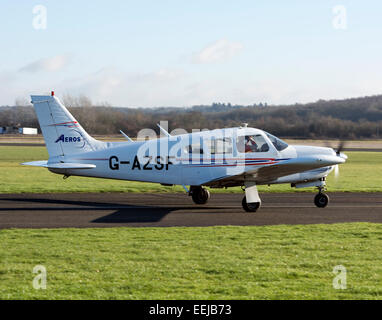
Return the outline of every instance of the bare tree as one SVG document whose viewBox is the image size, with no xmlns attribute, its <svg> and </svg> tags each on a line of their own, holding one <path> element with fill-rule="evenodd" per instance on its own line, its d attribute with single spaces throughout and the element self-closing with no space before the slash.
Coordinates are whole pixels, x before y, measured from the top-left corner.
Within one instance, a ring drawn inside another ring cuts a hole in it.
<svg viewBox="0 0 382 320">
<path fill-rule="evenodd" d="M 69 94 L 64 94 L 62 98 L 63 104 L 67 107 L 92 107 L 92 103 L 90 98 L 84 95 L 80 95 L 76 97 Z"/>
<path fill-rule="evenodd" d="M 15 100 L 15 106 L 22 107 L 28 106 L 32 106 L 31 102 L 29 101 L 31 100 L 25 97 L 17 97 Z"/>
</svg>

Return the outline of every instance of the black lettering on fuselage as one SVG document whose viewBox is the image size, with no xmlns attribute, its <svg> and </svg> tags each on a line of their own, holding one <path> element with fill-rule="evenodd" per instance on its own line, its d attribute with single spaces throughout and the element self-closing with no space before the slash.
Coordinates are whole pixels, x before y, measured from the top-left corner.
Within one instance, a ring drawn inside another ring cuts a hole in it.
<svg viewBox="0 0 382 320">
<path fill-rule="evenodd" d="M 111 170 L 119 170 L 119 160 L 117 156 L 111 156 L 109 159 L 109 166 Z"/>
<path fill-rule="evenodd" d="M 167 158 L 164 162 L 164 158 L 160 156 L 155 157 L 155 164 L 152 165 L 154 166 L 150 166 L 151 163 L 153 158 L 152 156 L 146 156 L 143 158 L 147 159 L 145 163 L 141 164 L 138 159 L 138 156 L 135 156 L 134 159 L 131 169 L 133 170 L 137 169 L 138 170 L 143 170 L 150 171 L 154 169 L 161 171 L 161 170 L 165 169 L 166 171 L 169 170 L 169 166 L 174 164 L 170 161 L 170 160 L 176 157 L 172 156 L 167 156 Z M 120 161 L 119 163 L 120 165 L 124 164 L 128 164 L 131 162 L 127 161 Z"/>
<path fill-rule="evenodd" d="M 152 170 L 152 167 L 149 167 L 150 162 L 151 164 L 152 156 L 145 156 L 146 160 L 147 158 L 148 160 L 144 166 L 143 165 L 143 170 Z"/>
<path fill-rule="evenodd" d="M 138 161 L 138 156 L 135 156 L 132 168 L 132 170 L 136 169 L 141 170 L 141 166 L 139 160 Z"/>
<path fill-rule="evenodd" d="M 170 169 L 169 168 L 169 165 L 173 165 L 173 163 L 169 160 L 175 158 L 174 156 L 167 156 L 166 166 L 166 170 Z"/>
<path fill-rule="evenodd" d="M 161 160 L 163 160 L 161 156 L 157 156 L 156 158 L 156 162 L 155 169 L 160 170 L 162 170 L 164 168 L 164 164 L 162 163 L 163 161 Z"/>
</svg>

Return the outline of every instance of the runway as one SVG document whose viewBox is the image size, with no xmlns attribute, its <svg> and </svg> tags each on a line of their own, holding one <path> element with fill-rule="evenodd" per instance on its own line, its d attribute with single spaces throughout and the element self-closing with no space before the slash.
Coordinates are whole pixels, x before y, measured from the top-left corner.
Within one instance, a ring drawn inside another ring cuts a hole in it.
<svg viewBox="0 0 382 320">
<path fill-rule="evenodd" d="M 332 201 L 327 208 L 323 209 L 316 208 L 313 203 L 314 193 L 266 194 L 261 194 L 263 202 L 261 209 L 255 213 L 245 213 L 241 206 L 242 194 L 213 194 L 209 203 L 205 206 L 195 205 L 187 194 L 146 194 L 124 193 L 77 193 L 73 194 L 0 194 L 0 229 L 11 228 L 65 228 L 69 227 L 84 228 L 111 227 L 166 227 L 179 226 L 190 227 L 194 226 L 253 225 L 302 224 L 325 224 L 347 222 L 367 222 L 382 223 L 382 195 L 378 193 L 328 193 Z"/>
</svg>

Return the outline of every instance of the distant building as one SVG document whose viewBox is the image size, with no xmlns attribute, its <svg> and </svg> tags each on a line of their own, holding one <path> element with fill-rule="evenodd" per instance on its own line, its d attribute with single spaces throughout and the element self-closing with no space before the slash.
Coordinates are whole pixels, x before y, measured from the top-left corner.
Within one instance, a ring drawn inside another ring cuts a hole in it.
<svg viewBox="0 0 382 320">
<path fill-rule="evenodd" d="M 37 128 L 33 128 L 21 127 L 22 128 L 14 127 L 0 127 L 0 134 L 23 134 L 27 135 L 28 134 L 38 134 L 38 130 Z"/>
<path fill-rule="evenodd" d="M 20 134 L 38 134 L 38 132 L 37 128 L 32 128 L 22 127 L 24 128 L 19 128 L 18 131 Z"/>
<path fill-rule="evenodd" d="M 1 131 L 2 134 L 17 134 L 18 132 L 18 128 L 16 127 L 1 127 L 2 130 Z"/>
</svg>

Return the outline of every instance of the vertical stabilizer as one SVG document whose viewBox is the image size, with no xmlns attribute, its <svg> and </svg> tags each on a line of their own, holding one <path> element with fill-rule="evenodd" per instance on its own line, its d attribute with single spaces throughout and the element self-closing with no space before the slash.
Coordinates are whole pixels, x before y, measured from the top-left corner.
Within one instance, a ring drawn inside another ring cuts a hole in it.
<svg viewBox="0 0 382 320">
<path fill-rule="evenodd" d="M 86 152 L 93 151 L 104 147 L 104 142 L 98 141 L 89 136 L 77 121 L 60 101 L 52 93 L 52 96 L 31 96 L 32 100 L 42 132 L 50 158 L 65 156 Z"/>
</svg>

